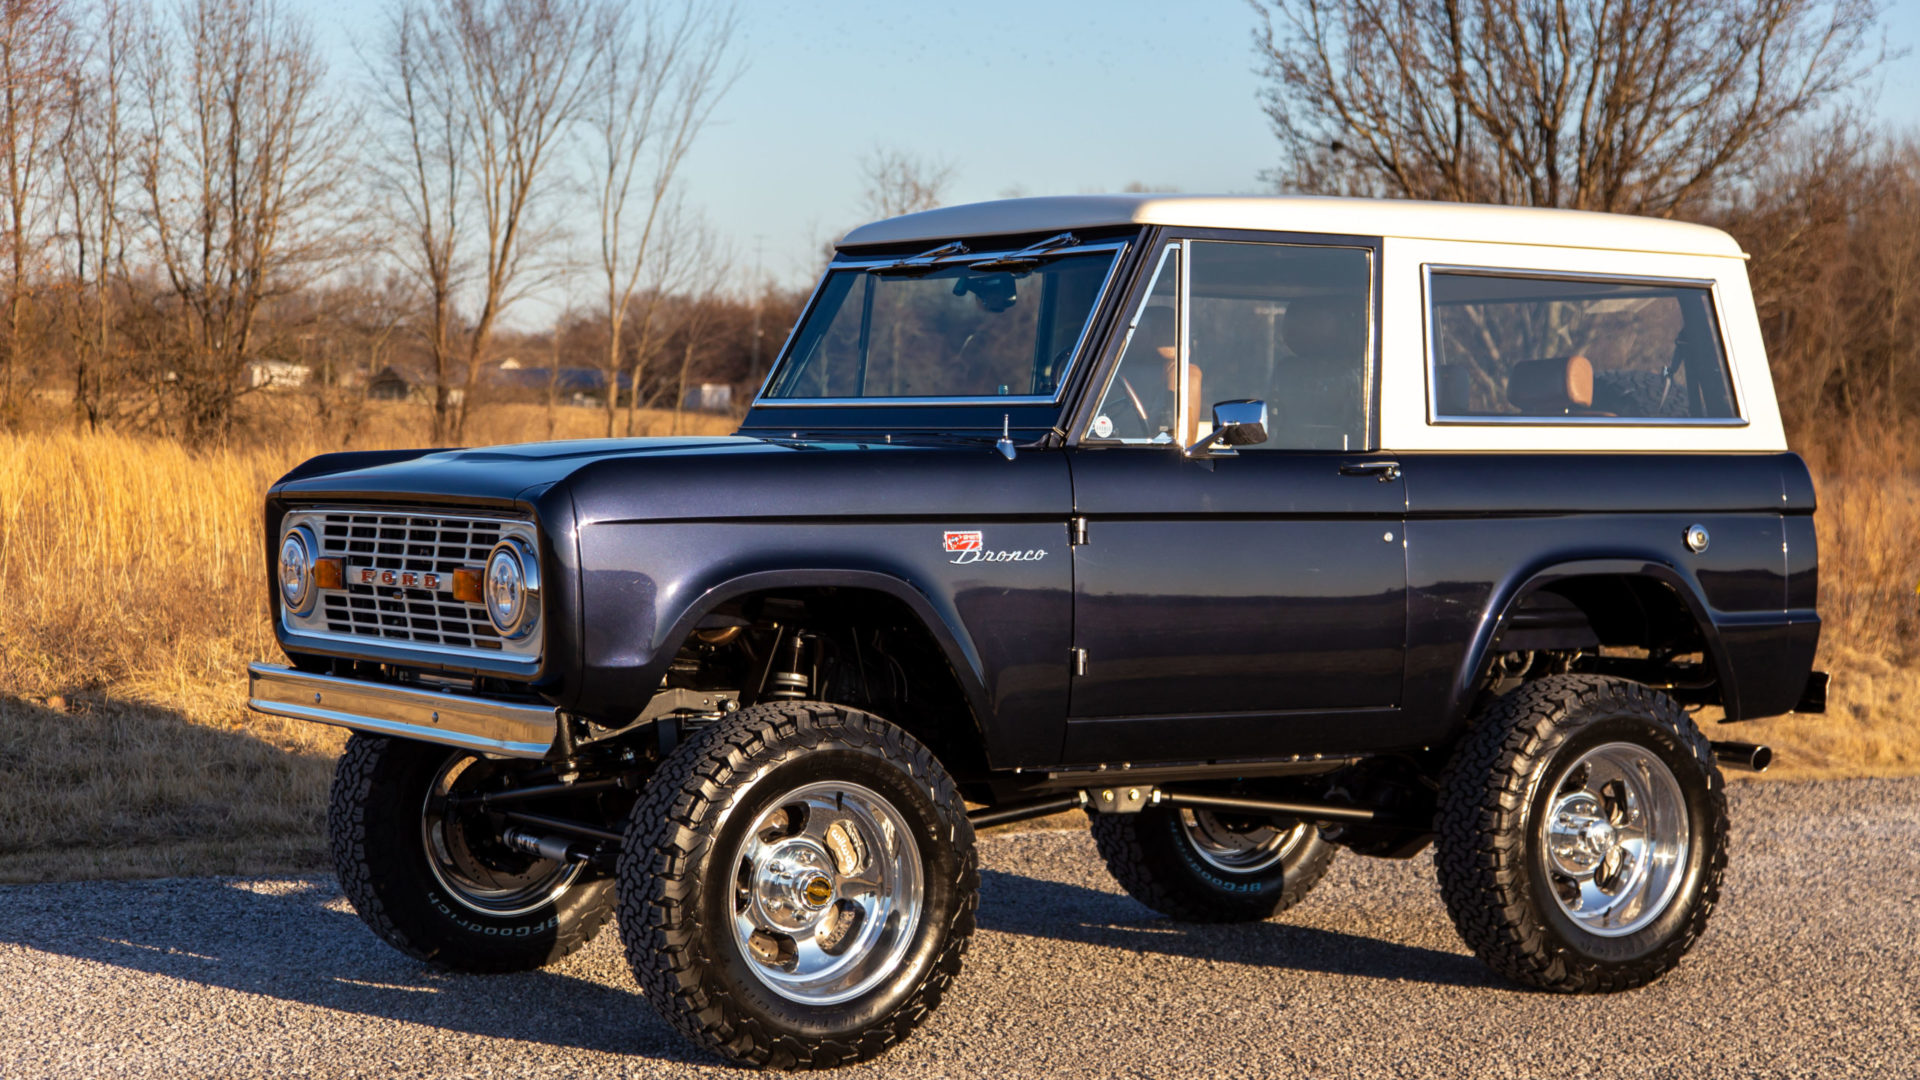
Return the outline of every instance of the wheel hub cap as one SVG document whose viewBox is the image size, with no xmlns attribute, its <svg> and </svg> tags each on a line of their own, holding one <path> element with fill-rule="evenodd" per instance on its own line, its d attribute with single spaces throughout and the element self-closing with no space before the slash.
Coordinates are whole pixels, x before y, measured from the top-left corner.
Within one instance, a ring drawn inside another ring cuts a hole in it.
<svg viewBox="0 0 1920 1080">
<path fill-rule="evenodd" d="M 752 908 L 768 927 L 790 932 L 811 931 L 834 897 L 835 884 L 831 862 L 824 851 L 809 840 L 792 840 L 776 846 L 756 869 L 753 880 Z"/>
<path fill-rule="evenodd" d="M 498 766 L 472 755 L 453 754 L 431 780 L 421 810 L 421 838 L 429 872 L 451 900 L 472 912 L 492 918 L 512 918 L 529 914 L 551 903 L 580 881 L 586 869 L 585 863 L 554 861 L 509 849 L 482 815 L 451 810 L 451 797 L 481 791 Z"/>
<path fill-rule="evenodd" d="M 1646 747 L 1631 743 L 1609 743 L 1584 753 L 1563 771 L 1555 782 L 1536 836 L 1547 884 L 1561 911 L 1582 930 L 1603 937 L 1625 936 L 1643 929 L 1665 912 L 1685 878 L 1691 843 L 1691 826 L 1680 784 L 1666 764 Z"/>
<path fill-rule="evenodd" d="M 1618 834 L 1606 816 L 1606 811 L 1599 800 L 1589 792 L 1580 791 L 1559 800 L 1548 825 L 1549 851 L 1557 869 L 1571 876 L 1592 872 L 1620 850 Z"/>
<path fill-rule="evenodd" d="M 1196 855 L 1215 870 L 1236 874 L 1251 874 L 1261 872 L 1282 861 L 1306 840 L 1313 826 L 1302 823 L 1275 823 L 1248 818 L 1182 809 L 1179 818 L 1182 833 Z"/>
<path fill-rule="evenodd" d="M 922 858 L 905 818 L 884 796 L 859 785 L 826 782 L 807 785 L 787 792 L 757 816 L 733 857 L 733 933 L 748 967 L 761 982 L 780 996 L 810 1006 L 831 1005 L 858 997 L 893 974 L 913 941 L 921 919 L 924 891 Z"/>
</svg>

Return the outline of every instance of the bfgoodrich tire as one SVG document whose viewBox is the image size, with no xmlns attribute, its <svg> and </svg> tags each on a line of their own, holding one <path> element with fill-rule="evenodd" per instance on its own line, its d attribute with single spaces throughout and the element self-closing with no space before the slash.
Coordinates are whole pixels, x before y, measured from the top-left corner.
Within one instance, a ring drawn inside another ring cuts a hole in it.
<svg viewBox="0 0 1920 1080">
<path fill-rule="evenodd" d="M 449 809 L 447 797 L 502 778 L 496 772 L 515 767 L 447 748 L 413 741 L 355 734 L 337 767 L 330 793 L 328 821 L 332 852 L 343 891 L 363 920 L 379 936 L 406 954 L 455 970 L 485 973 L 523 971 L 550 964 L 588 944 L 612 914 L 613 893 L 610 880 L 592 880 L 582 865 L 565 866 L 507 849 L 483 817 Z"/>
<path fill-rule="evenodd" d="M 1240 816 L 1155 806 L 1132 814 L 1095 814 L 1091 834 L 1111 875 L 1129 894 L 1153 910 L 1182 921 L 1216 923 L 1262 921 L 1295 906 L 1325 874 L 1335 852 L 1311 823 L 1271 822 Z"/>
<path fill-rule="evenodd" d="M 904 1037 L 930 1014 L 959 970 L 974 924 L 978 882 L 973 833 L 953 781 L 925 747 L 892 724 L 870 714 L 826 704 L 795 702 L 755 705 L 699 730 L 668 755 L 631 814 L 619 867 L 620 929 L 629 962 L 649 1001 L 669 1023 L 698 1044 L 741 1063 L 782 1068 L 829 1067 L 873 1057 Z"/>
<path fill-rule="evenodd" d="M 1499 699 L 1476 721 L 1443 778 L 1436 860 L 1443 897 L 1461 938 L 1496 972 L 1527 986 L 1562 992 L 1610 992 L 1645 985 L 1672 969 L 1699 938 L 1717 901 L 1726 859 L 1727 816 L 1724 783 L 1705 739 L 1673 698 L 1636 682 L 1590 675 L 1561 675 L 1526 684 Z"/>
</svg>

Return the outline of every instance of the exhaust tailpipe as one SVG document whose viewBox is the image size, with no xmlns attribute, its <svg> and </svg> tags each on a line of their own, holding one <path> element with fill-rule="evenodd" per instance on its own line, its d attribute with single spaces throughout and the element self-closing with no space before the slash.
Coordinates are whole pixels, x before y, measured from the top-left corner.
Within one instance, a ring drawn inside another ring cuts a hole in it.
<svg viewBox="0 0 1920 1080">
<path fill-rule="evenodd" d="M 1772 763 L 1773 753 L 1769 746 L 1737 741 L 1712 741 L 1710 746 L 1716 758 L 1720 763 L 1729 767 L 1755 772 L 1765 771 Z"/>
</svg>

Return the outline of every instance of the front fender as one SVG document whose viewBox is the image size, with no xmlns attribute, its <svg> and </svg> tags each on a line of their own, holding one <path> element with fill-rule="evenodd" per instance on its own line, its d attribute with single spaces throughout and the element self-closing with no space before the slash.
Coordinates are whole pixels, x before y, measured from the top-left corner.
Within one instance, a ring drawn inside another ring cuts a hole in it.
<svg viewBox="0 0 1920 1080">
<path fill-rule="evenodd" d="M 949 599 L 923 592 L 902 578 L 887 573 L 843 567 L 795 568 L 747 573 L 713 585 L 698 596 L 672 623 L 659 631 L 660 652 L 670 661 L 670 650 L 688 637 L 702 618 L 727 602 L 755 593 L 786 589 L 833 587 L 881 592 L 903 602 L 934 638 L 958 678 L 977 728 L 989 709 L 986 690 L 987 674 L 977 650 Z M 658 654 L 647 667 L 664 666 Z"/>
<path fill-rule="evenodd" d="M 872 590 L 900 601 L 926 627 L 957 677 L 994 767 L 1049 764 L 1057 760 L 1066 712 L 1072 577 L 1064 520 L 1001 522 L 984 530 L 991 546 L 1034 556 L 1030 559 L 957 563 L 942 547 L 943 526 L 911 522 L 618 522 L 583 526 L 578 533 L 582 578 L 581 693 L 566 706 L 586 715 L 620 718 L 636 715 L 658 689 L 676 653 L 701 618 L 732 599 L 767 590 L 831 587 Z"/>
</svg>

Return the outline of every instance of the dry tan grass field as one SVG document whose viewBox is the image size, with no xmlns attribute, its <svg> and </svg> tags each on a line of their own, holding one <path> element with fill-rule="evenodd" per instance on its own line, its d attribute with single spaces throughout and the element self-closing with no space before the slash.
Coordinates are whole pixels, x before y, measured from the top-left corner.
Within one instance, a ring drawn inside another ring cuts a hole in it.
<svg viewBox="0 0 1920 1080">
<path fill-rule="evenodd" d="M 344 735 L 332 729 L 252 715 L 244 709 L 246 664 L 279 655 L 268 626 L 259 501 L 266 487 L 296 462 L 341 445 L 326 432 L 288 424 L 298 438 L 257 436 L 227 448 L 193 452 L 170 443 L 115 436 L 0 434 L 0 746 L 0 882 L 156 875 L 302 872 L 324 868 L 322 825 L 327 781 Z M 1780 776 L 1904 775 L 1920 772 L 1920 726 L 1911 714 L 1920 694 L 1915 583 L 1920 580 L 1920 480 L 1912 451 L 1875 446 L 1813 457 L 1821 498 L 1823 665 L 1835 675 L 1832 710 L 1824 717 L 1773 719 L 1741 727 L 1738 736 L 1775 745 Z M 497 406 L 479 415 L 470 443 L 504 442 L 547 435 L 546 411 L 535 406 Z M 420 406 L 376 409 L 355 432 L 353 448 L 403 445 L 426 427 Z M 725 434 L 732 420 L 651 412 L 641 417 L 643 433 Z M 560 438 L 596 433 L 598 412 L 561 408 Z"/>
</svg>

